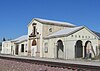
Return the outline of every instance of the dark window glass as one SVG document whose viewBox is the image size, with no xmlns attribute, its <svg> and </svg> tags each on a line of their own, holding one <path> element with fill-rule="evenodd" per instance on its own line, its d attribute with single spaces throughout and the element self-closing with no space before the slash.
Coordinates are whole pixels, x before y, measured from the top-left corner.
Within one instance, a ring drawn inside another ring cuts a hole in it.
<svg viewBox="0 0 100 71">
<path fill-rule="evenodd" d="M 24 44 L 22 44 L 21 47 L 21 52 L 24 52 Z"/>
<path fill-rule="evenodd" d="M 35 35 L 36 30 L 36 26 L 33 27 L 34 31 L 33 31 Z"/>
<path fill-rule="evenodd" d="M 74 35 L 70 36 L 73 37 L 73 36 Z"/>
</svg>

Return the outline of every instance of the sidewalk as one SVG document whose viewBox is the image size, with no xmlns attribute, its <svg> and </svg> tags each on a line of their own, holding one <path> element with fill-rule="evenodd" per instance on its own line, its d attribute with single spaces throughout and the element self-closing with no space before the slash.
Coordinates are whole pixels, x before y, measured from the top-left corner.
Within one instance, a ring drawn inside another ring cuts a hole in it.
<svg viewBox="0 0 100 71">
<path fill-rule="evenodd" d="M 64 63 L 68 64 L 67 63 L 69 64 L 73 64 L 86 65 L 96 66 L 100 66 L 100 60 L 93 60 L 79 59 L 68 59 L 66 60 L 56 59 L 42 58 L 28 57 L 16 56 L 4 55 L 0 55 L 2 57 L 7 57 L 21 59 L 25 59 L 32 60 L 45 61 L 51 62 Z"/>
</svg>

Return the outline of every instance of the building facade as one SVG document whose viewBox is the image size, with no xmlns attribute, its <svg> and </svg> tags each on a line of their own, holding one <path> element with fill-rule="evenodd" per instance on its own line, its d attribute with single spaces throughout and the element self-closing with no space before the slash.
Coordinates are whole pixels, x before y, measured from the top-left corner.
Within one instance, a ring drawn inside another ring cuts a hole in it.
<svg viewBox="0 0 100 71">
<path fill-rule="evenodd" d="M 27 49 L 28 51 L 27 42 L 27 37 L 28 39 L 27 35 L 23 35 L 25 36 L 22 36 L 18 38 L 11 40 L 7 41 L 3 41 L 2 44 L 2 49 L 1 53 L 3 54 L 16 55 L 23 56 L 27 56 Z"/>
<path fill-rule="evenodd" d="M 2 49 L 1 53 L 4 54 L 12 54 L 13 50 L 14 49 L 10 46 L 12 45 L 11 41 L 3 41 L 2 44 Z"/>
<path fill-rule="evenodd" d="M 29 48 L 28 52 L 29 50 L 28 54 L 34 56 L 39 57 L 43 57 L 44 49 L 43 48 L 44 42 L 43 44 L 44 40 L 43 38 L 49 35 L 62 29 L 68 28 L 71 27 L 75 27 L 75 25 L 69 23 L 61 22 L 47 20 L 35 18 L 36 19 L 34 19 L 29 23 L 28 28 L 28 37 L 29 35 L 28 40 L 28 48 Z"/>
<path fill-rule="evenodd" d="M 38 57 L 51 58 L 66 59 L 83 58 L 93 58 L 100 55 L 100 37 L 98 32 L 98 34 L 92 31 L 86 27 L 84 26 L 77 26 L 70 23 L 64 22 L 55 21 L 42 19 L 38 18 L 34 18 L 28 25 L 28 35 L 19 37 L 19 38 L 9 41 L 2 42 L 2 53 L 4 53 L 22 56 L 27 56 Z M 9 43 L 9 50 L 8 47 L 6 45 L 6 43 Z"/>
<path fill-rule="evenodd" d="M 90 53 L 92 58 L 93 56 L 93 59 L 96 55 L 96 48 L 99 47 L 98 42 L 99 41 L 97 37 L 99 36 L 97 36 L 90 31 L 85 27 L 74 27 L 76 28 L 71 28 L 62 30 L 55 33 L 51 35 L 48 35 L 50 36 L 44 38 L 44 44 L 44 48 L 47 48 L 48 50 L 48 52 L 44 52 L 44 57 L 58 58 L 63 59 L 71 59 L 78 58 L 82 58 L 86 57 L 85 58 L 90 56 Z M 48 44 L 48 46 L 46 45 L 45 44 Z M 67 31 L 68 30 L 70 31 Z"/>
<path fill-rule="evenodd" d="M 47 20 L 36 18 L 34 19 L 29 23 L 28 28 L 28 49 L 29 47 L 28 51 L 28 55 L 35 56 L 35 57 L 39 56 L 37 57 L 53 58 L 67 59 L 82 58 L 89 58 L 89 57 L 93 58 L 97 55 L 97 51 L 99 51 L 99 39 L 100 37 L 93 32 L 89 29 L 87 27 L 81 26 L 78 27 L 72 24 L 68 23 L 55 21 Z"/>
</svg>

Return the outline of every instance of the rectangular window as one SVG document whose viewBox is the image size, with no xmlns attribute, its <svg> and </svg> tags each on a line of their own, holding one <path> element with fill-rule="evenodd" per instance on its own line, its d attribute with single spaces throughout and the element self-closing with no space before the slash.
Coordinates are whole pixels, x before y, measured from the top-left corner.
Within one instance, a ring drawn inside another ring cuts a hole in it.
<svg viewBox="0 0 100 71">
<path fill-rule="evenodd" d="M 13 50 L 13 46 L 11 46 L 11 53 Z"/>
<path fill-rule="evenodd" d="M 48 53 L 48 43 L 45 43 L 44 45 L 44 49 L 45 53 Z"/>
<path fill-rule="evenodd" d="M 24 52 L 24 44 L 21 44 L 21 52 Z"/>
<path fill-rule="evenodd" d="M 70 36 L 73 37 L 73 35 Z"/>
<path fill-rule="evenodd" d="M 27 44 L 25 44 L 25 52 L 27 52 Z"/>
<path fill-rule="evenodd" d="M 34 26 L 34 36 L 36 31 L 36 26 Z"/>
</svg>

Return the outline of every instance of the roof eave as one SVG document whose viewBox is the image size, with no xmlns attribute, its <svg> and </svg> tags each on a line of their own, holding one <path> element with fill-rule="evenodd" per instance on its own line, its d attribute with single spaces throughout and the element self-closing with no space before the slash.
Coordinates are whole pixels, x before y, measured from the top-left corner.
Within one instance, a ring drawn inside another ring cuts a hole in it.
<svg viewBox="0 0 100 71">
<path fill-rule="evenodd" d="M 38 20 L 38 19 L 35 18 L 33 19 L 43 24 L 48 24 L 49 23 L 49 25 L 56 25 L 61 26 L 72 27 L 77 27 L 75 25 L 71 25 L 63 24 L 57 24 L 56 22 L 56 24 L 52 22 L 53 23 L 49 22 L 44 23 L 44 22 Z"/>
<path fill-rule="evenodd" d="M 72 27 L 76 27 L 76 25 L 73 25 L 61 24 L 56 23 L 56 24 L 52 22 L 53 23 L 49 22 L 47 22 L 45 23 L 41 21 L 36 18 L 34 18 L 30 21 L 32 22 L 28 22 L 30 23 L 26 26 L 28 27 L 31 23 L 32 24 L 33 21 L 35 20 L 43 24 L 48 24 L 49 23 L 49 25 L 55 25 L 59 26 Z"/>
<path fill-rule="evenodd" d="M 94 32 L 89 29 L 90 28 L 85 27 L 87 30 L 99 39 L 100 39 L 100 37 L 95 34 Z"/>
<path fill-rule="evenodd" d="M 22 43 L 20 42 L 28 41 L 26 40 L 22 40 L 24 41 L 14 42 L 17 44 Z"/>
<path fill-rule="evenodd" d="M 27 27 L 29 27 L 29 25 L 34 21 L 34 17 L 31 21 L 31 22 L 28 23 Z"/>
</svg>

